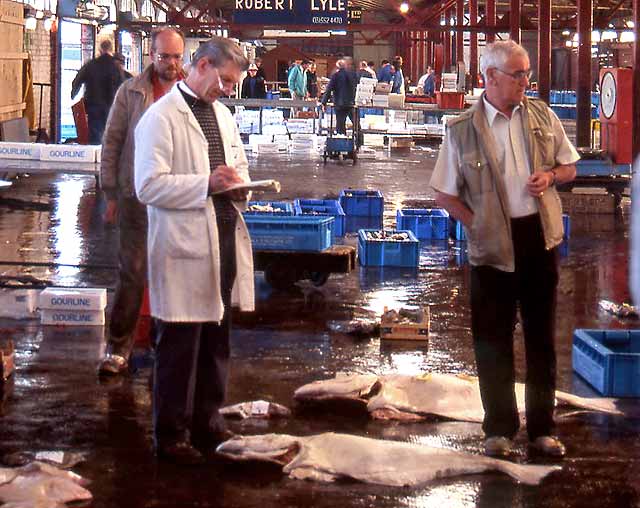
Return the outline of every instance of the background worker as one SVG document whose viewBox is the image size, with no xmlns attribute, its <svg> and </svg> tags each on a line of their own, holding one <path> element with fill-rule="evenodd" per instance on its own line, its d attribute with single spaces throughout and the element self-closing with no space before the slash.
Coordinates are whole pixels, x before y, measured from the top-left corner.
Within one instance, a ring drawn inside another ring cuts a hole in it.
<svg viewBox="0 0 640 508">
<path fill-rule="evenodd" d="M 99 46 L 100 55 L 83 65 L 72 82 L 71 96 L 73 100 L 84 83 L 84 98 L 89 134 L 89 144 L 100 144 L 109 112 L 111 106 L 118 88 L 124 80 L 124 76 L 113 57 L 113 45 L 110 39 L 103 39 Z"/>
<path fill-rule="evenodd" d="M 254 279 L 251 243 L 241 212 L 246 209 L 248 193 L 244 190 L 228 190 L 231 185 L 249 181 L 248 164 L 236 123 L 229 109 L 218 101 L 221 96 L 229 94 L 249 65 L 240 48 L 231 39 L 214 37 L 194 51 L 188 78 L 176 84 L 168 94 L 148 109 L 136 128 L 135 185 L 137 196 L 147 207 L 149 222 L 148 251 L 150 305 L 157 328 L 153 385 L 153 421 L 155 449 L 159 458 L 183 464 L 196 464 L 213 455 L 218 444 L 229 436 L 219 410 L 224 401 L 228 374 L 232 303 L 247 311 L 254 310 Z"/>
<path fill-rule="evenodd" d="M 562 212 L 556 185 L 574 180 L 576 172 L 575 163 L 579 158 L 556 115 L 543 101 L 526 98 L 524 94 L 531 75 L 529 55 L 523 47 L 512 41 L 502 41 L 487 45 L 481 60 L 481 70 L 485 78 L 486 92 L 472 108 L 447 124 L 447 132 L 430 182 L 436 193 L 436 202 L 465 225 L 471 269 L 471 319 L 476 363 L 484 412 L 485 453 L 494 456 L 509 456 L 520 423 L 514 389 L 515 378 L 513 334 L 518 308 L 520 312 L 526 355 L 526 424 L 531 451 L 555 457 L 564 456 L 566 447 L 553 435 L 556 377 L 555 332 L 556 292 L 558 280 L 557 247 L 563 240 Z"/>
<path fill-rule="evenodd" d="M 118 281 L 109 324 L 109 336 L 105 355 L 98 368 L 99 374 L 114 375 L 124 372 L 127 368 L 134 340 L 134 333 L 142 302 L 147 272 L 147 214 L 145 205 L 141 204 L 136 197 L 133 178 L 134 164 L 134 131 L 140 118 L 150 105 L 163 96 L 181 77 L 181 66 L 184 49 L 184 39 L 182 33 L 173 28 L 162 28 L 151 33 L 150 65 L 139 75 L 125 82 L 117 93 L 108 120 L 104 136 L 101 158 L 101 187 L 107 199 L 105 221 L 112 224 L 117 222 L 119 229 L 119 262 Z"/>
</svg>

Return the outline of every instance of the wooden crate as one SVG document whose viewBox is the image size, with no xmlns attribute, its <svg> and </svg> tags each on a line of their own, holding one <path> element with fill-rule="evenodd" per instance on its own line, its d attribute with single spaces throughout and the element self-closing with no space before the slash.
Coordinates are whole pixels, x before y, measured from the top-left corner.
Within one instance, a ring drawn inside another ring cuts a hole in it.
<svg viewBox="0 0 640 508">
<path fill-rule="evenodd" d="M 421 322 L 401 322 L 389 321 L 385 319 L 385 315 L 388 309 L 385 307 L 383 315 L 381 319 L 380 337 L 384 340 L 392 340 L 415 341 L 428 342 L 429 329 L 430 325 L 430 319 L 429 306 L 423 307 L 423 317 Z"/>
<path fill-rule="evenodd" d="M 24 31 L 23 4 L 6 0 L 0 0 L 0 121 L 22 117 L 26 105 L 22 102 L 23 94 L 23 60 L 27 58 L 27 53 L 23 51 L 23 37 Z"/>
<path fill-rule="evenodd" d="M 613 194 L 601 193 L 583 193 L 559 192 L 562 204 L 563 212 L 570 215 L 583 213 L 588 214 L 615 214 L 615 198 Z"/>
</svg>

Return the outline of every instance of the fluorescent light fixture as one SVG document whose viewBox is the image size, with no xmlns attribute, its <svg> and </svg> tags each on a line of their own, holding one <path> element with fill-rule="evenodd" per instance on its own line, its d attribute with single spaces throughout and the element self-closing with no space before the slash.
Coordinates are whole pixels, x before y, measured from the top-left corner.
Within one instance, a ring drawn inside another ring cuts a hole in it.
<svg viewBox="0 0 640 508">
<path fill-rule="evenodd" d="M 274 29 L 265 29 L 263 32 L 263 37 L 276 38 L 303 38 L 301 37 L 310 38 L 308 37 L 317 38 L 327 38 L 331 36 L 331 32 L 330 34 L 329 31 L 321 32 L 304 32 L 306 31 L 298 32 L 290 31 Z"/>
<path fill-rule="evenodd" d="M 346 36 L 347 34 L 346 30 L 329 30 L 330 34 L 335 35 Z"/>
<path fill-rule="evenodd" d="M 596 43 L 600 42 L 601 38 L 600 36 L 600 32 L 596 30 L 593 30 L 591 34 L 591 41 L 592 43 Z"/>
<path fill-rule="evenodd" d="M 404 14 L 406 14 L 409 10 L 409 6 L 408 2 L 404 1 L 400 4 L 399 8 L 400 12 Z"/>
<path fill-rule="evenodd" d="M 32 31 L 36 30 L 37 26 L 37 19 L 33 16 L 28 16 L 25 20 L 25 29 L 28 30 Z"/>
<path fill-rule="evenodd" d="M 632 20 L 628 20 L 624 22 L 624 23 L 627 28 L 632 29 L 634 28 L 634 22 Z"/>
<path fill-rule="evenodd" d="M 562 33 L 563 36 L 569 36 L 571 32 L 568 30 L 563 30 Z"/>
<path fill-rule="evenodd" d="M 603 41 L 611 41 L 617 39 L 617 34 L 615 31 L 611 30 L 606 30 L 602 32 L 601 39 Z"/>
</svg>

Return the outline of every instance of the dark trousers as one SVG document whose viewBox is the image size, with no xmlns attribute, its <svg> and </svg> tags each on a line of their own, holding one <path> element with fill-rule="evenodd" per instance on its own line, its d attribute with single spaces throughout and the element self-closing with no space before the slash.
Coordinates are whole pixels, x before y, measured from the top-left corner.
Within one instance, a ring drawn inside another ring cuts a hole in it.
<svg viewBox="0 0 640 508">
<path fill-rule="evenodd" d="M 189 439 L 204 441 L 209 433 L 223 430 L 224 423 L 219 411 L 225 399 L 230 351 L 229 340 L 231 325 L 231 293 L 236 274 L 235 253 L 235 220 L 217 218 L 220 246 L 220 269 L 222 298 L 225 308 L 223 322 L 189 323 L 176 323 L 157 320 L 156 356 L 154 368 L 153 411 L 154 436 L 156 445 Z"/>
<path fill-rule="evenodd" d="M 118 200 L 119 252 L 119 266 L 118 279 L 109 328 L 110 332 L 110 344 L 120 346 L 126 350 L 130 350 L 133 343 L 133 336 L 142 302 L 147 272 L 147 217 L 146 206 L 140 203 L 136 197 L 127 197 L 121 196 Z"/>
<path fill-rule="evenodd" d="M 543 435 L 551 435 L 554 426 L 553 415 L 556 380 L 555 323 L 556 290 L 558 274 L 556 249 L 546 250 L 538 214 L 512 220 L 512 234 L 515 253 L 515 273 L 504 272 L 488 266 L 474 266 L 471 271 L 471 293 L 472 331 L 481 395 L 485 413 L 483 429 L 487 436 L 502 436 L 513 438 L 518 431 L 519 421 L 514 390 L 515 379 L 513 337 L 517 307 L 519 306 L 524 335 L 526 358 L 526 415 L 528 436 L 532 440 Z"/>
<path fill-rule="evenodd" d="M 335 106 L 334 108 L 336 119 L 336 133 L 341 134 L 346 134 L 346 120 L 348 116 L 354 125 L 355 125 L 354 117 L 353 112 L 353 108 L 348 106 L 347 107 L 341 106 Z"/>
<path fill-rule="evenodd" d="M 88 137 L 89 144 L 98 145 L 102 143 L 102 139 L 106 124 L 110 107 L 107 105 L 94 104 L 92 105 L 86 105 L 87 118 L 89 135 Z"/>
</svg>

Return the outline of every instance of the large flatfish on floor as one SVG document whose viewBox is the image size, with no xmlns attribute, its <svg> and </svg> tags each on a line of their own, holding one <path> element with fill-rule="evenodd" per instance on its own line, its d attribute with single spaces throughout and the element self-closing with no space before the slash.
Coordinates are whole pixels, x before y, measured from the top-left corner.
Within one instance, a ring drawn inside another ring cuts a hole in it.
<svg viewBox="0 0 640 508">
<path fill-rule="evenodd" d="M 391 486 L 419 486 L 438 479 L 496 471 L 504 473 L 525 484 L 537 485 L 549 474 L 562 468 L 556 465 L 525 465 L 479 455 L 411 443 L 382 440 L 337 433 L 324 433 L 317 435 L 302 437 L 280 434 L 270 434 L 251 436 L 237 436 L 219 445 L 216 452 L 225 457 L 240 461 L 265 461 L 281 465 L 283 472 L 293 478 L 329 482 L 341 479 L 349 479 L 367 483 Z"/>
</svg>

